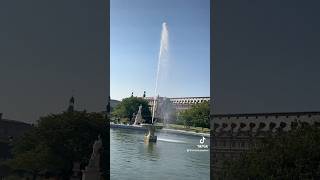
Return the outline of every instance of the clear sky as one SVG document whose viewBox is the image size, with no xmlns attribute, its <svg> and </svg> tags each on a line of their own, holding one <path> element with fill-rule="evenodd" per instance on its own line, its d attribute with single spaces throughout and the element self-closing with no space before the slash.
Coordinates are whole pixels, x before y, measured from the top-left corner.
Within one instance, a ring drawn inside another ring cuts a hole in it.
<svg viewBox="0 0 320 180">
<path fill-rule="evenodd" d="M 147 96 L 154 96 L 154 92 L 161 31 L 163 21 L 167 21 L 169 32 L 169 63 L 159 71 L 164 72 L 159 84 L 159 94 L 162 96 L 172 97 L 195 96 L 210 96 L 210 0 L 111 0 L 110 31 L 110 91 L 112 99 L 121 99 L 130 96 L 131 92 L 136 96 L 142 96 L 144 89 L 147 93 Z"/>
</svg>

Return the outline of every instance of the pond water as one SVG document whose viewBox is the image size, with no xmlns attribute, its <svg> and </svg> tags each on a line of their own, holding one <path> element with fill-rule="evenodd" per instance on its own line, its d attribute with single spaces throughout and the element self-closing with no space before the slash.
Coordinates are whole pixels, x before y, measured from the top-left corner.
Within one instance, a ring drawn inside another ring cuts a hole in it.
<svg viewBox="0 0 320 180">
<path fill-rule="evenodd" d="M 157 132 L 158 140 L 156 143 L 151 143 L 147 144 L 143 142 L 144 133 L 143 131 L 127 129 L 110 128 L 110 133 L 110 172 L 111 180 L 156 180 L 160 179 L 167 180 L 210 180 L 210 165 L 209 138 L 205 139 L 203 144 L 200 143 L 201 136 L 194 136 L 161 132 Z M 200 148 L 196 145 L 205 145 L 203 146 Z M 196 151 L 200 149 L 209 151 Z M 205 144 L 208 145 L 208 149 L 206 149 Z"/>
</svg>

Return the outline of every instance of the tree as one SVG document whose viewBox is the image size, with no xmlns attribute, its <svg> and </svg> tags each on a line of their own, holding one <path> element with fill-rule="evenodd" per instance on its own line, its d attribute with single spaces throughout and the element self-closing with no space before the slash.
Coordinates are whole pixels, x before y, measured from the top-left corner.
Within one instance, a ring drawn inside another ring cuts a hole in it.
<svg viewBox="0 0 320 180">
<path fill-rule="evenodd" d="M 180 112 L 177 119 L 178 119 L 178 124 L 183 125 L 188 128 L 193 125 L 193 121 L 192 116 L 190 112 L 190 111 L 185 110 L 185 111 Z"/>
<path fill-rule="evenodd" d="M 149 108 L 148 101 L 142 98 L 136 97 L 131 97 L 123 99 L 117 106 L 116 106 L 112 112 L 112 115 L 117 117 L 124 118 L 129 118 L 127 119 L 131 120 L 134 112 L 136 114 L 138 110 L 140 105 L 142 105 L 142 110 L 141 115 L 142 113 L 142 117 L 146 122 L 150 122 L 151 120 L 151 113 Z"/>
<path fill-rule="evenodd" d="M 40 173 L 49 173 L 63 178 L 67 180 L 72 172 L 73 162 L 80 162 L 82 168 L 88 163 L 92 150 L 92 145 L 99 135 L 101 135 L 102 139 L 107 139 L 106 134 L 106 121 L 104 115 L 101 113 L 92 113 L 73 111 L 75 112 L 66 112 L 59 114 L 53 114 L 40 118 L 37 125 L 29 132 L 27 133 L 13 145 L 13 159 L 9 160 L 7 163 L 12 169 L 25 171 L 33 174 L 34 180 Z M 108 142 L 103 141 L 105 147 Z"/>
<path fill-rule="evenodd" d="M 191 108 L 181 112 L 178 116 L 178 122 L 181 124 L 183 124 L 188 127 L 191 126 L 206 128 L 209 128 L 209 122 L 210 110 L 209 103 L 207 102 L 203 102 L 193 105 Z"/>
<path fill-rule="evenodd" d="M 226 161 L 223 166 L 225 179 L 241 179 L 245 180 L 250 179 L 320 179 L 320 129 L 314 126 L 305 126 L 289 132 L 283 132 L 281 134 L 274 137 L 270 137 L 263 142 L 261 147 L 249 151 L 242 154 L 241 158 L 231 161 Z"/>
</svg>

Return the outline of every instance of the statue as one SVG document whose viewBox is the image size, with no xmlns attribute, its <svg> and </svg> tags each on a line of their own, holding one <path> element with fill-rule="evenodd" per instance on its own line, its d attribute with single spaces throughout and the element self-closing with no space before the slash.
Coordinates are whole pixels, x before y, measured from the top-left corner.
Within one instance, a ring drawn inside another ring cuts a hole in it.
<svg viewBox="0 0 320 180">
<path fill-rule="evenodd" d="M 69 101 L 68 113 L 69 112 L 73 112 L 74 110 L 74 106 L 75 100 L 73 96 L 72 96 Z"/>
<path fill-rule="evenodd" d="M 93 151 L 91 155 L 91 157 L 89 161 L 88 167 L 92 167 L 99 168 L 100 166 L 100 149 L 102 149 L 102 143 L 100 135 L 98 136 L 98 140 L 95 141 L 93 145 Z"/>
<path fill-rule="evenodd" d="M 83 169 L 82 179 L 85 180 L 93 180 L 97 179 L 97 180 L 101 178 L 100 165 L 100 150 L 101 150 L 103 146 L 102 145 L 102 141 L 100 135 L 98 136 L 98 140 L 95 141 L 93 145 L 93 149 L 89 162 L 88 167 L 87 165 L 84 171 Z"/>
<path fill-rule="evenodd" d="M 142 109 L 142 105 L 140 105 L 139 108 L 137 115 L 136 114 L 134 125 L 138 125 L 138 124 L 142 123 L 142 117 L 141 113 Z"/>
</svg>

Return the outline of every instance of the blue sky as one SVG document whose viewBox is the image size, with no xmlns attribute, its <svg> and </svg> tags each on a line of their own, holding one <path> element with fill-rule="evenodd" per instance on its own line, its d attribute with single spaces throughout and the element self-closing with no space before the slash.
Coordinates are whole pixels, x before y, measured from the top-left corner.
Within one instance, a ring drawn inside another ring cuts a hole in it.
<svg viewBox="0 0 320 180">
<path fill-rule="evenodd" d="M 142 96 L 144 89 L 147 93 L 147 96 L 154 96 L 154 92 L 161 31 L 163 21 L 167 21 L 169 32 L 169 52 L 170 56 L 168 65 L 160 70 L 166 74 L 160 79 L 159 88 L 159 92 L 160 96 L 173 97 L 196 96 L 210 96 L 210 90 L 210 0 L 111 0 L 110 31 L 110 91 L 112 99 L 121 99 L 130 96 L 131 92 L 136 96 Z"/>
</svg>

